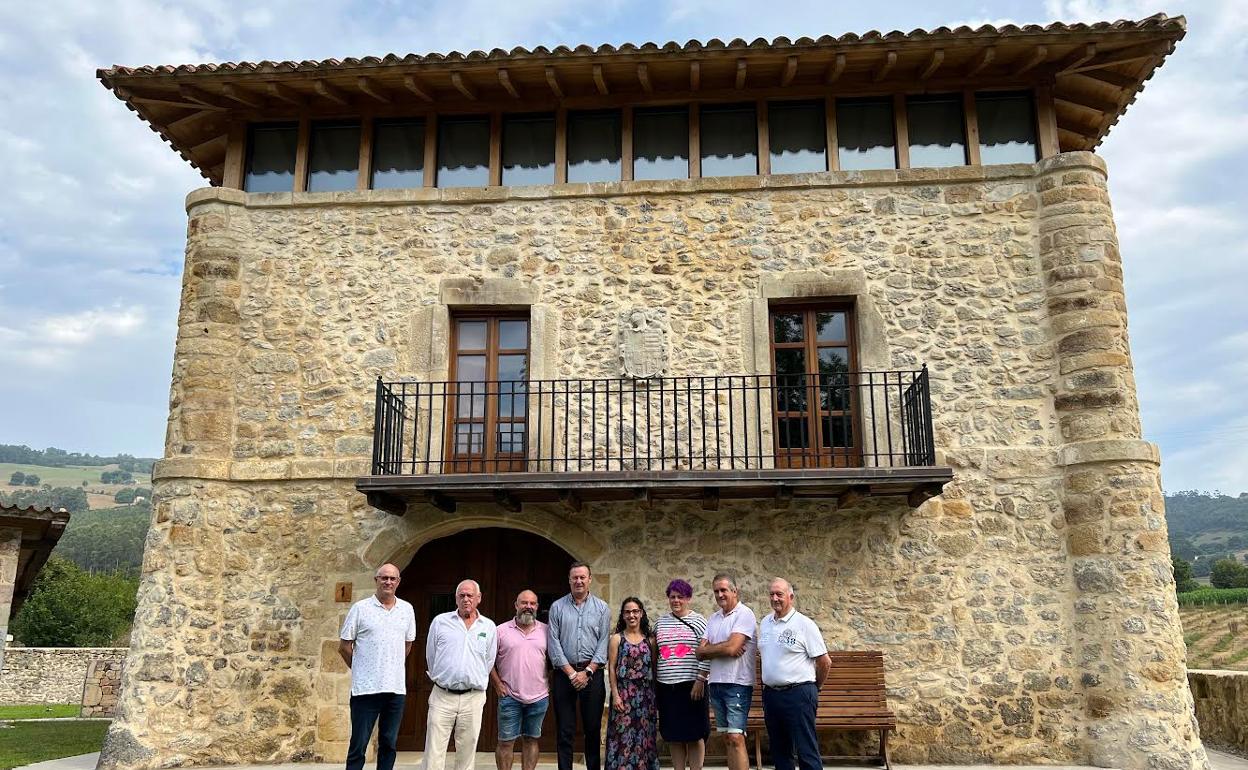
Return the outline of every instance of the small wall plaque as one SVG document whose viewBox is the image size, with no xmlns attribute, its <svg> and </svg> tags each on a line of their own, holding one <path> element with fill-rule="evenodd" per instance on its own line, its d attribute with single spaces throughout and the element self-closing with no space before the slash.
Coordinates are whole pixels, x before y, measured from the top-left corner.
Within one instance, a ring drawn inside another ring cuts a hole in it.
<svg viewBox="0 0 1248 770">
<path fill-rule="evenodd" d="M 341 603 L 352 601 L 352 584 L 348 582 L 338 582 L 335 586 L 334 594 L 336 602 Z"/>
</svg>

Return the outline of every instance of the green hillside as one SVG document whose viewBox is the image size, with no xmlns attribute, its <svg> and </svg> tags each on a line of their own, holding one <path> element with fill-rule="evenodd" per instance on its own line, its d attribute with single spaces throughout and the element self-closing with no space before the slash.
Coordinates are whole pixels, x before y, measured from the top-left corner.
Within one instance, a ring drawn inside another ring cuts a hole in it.
<svg viewBox="0 0 1248 770">
<path fill-rule="evenodd" d="M 1232 496 L 1216 493 L 1186 491 L 1166 496 L 1166 511 L 1172 555 L 1193 563 L 1193 575 L 1198 578 L 1207 577 L 1214 562 L 1224 558 L 1232 558 L 1243 563 L 1248 555 L 1248 493 Z"/>
<path fill-rule="evenodd" d="M 86 570 L 93 572 L 120 572 L 130 575 L 138 575 L 141 566 L 144 542 L 151 518 L 151 506 L 140 505 L 74 513 L 53 554 L 69 560 Z"/>
</svg>

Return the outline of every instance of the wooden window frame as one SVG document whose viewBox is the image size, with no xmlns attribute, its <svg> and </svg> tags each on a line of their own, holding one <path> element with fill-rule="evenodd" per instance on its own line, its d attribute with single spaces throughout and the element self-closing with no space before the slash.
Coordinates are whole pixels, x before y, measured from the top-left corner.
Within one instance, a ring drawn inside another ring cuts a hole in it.
<svg viewBox="0 0 1248 770">
<path fill-rule="evenodd" d="M 863 467 L 863 451 L 862 412 L 858 378 L 859 359 L 855 302 L 851 299 L 828 298 L 819 300 L 776 301 L 769 304 L 767 321 L 770 367 L 773 384 L 772 405 L 773 449 L 776 468 L 849 467 Z M 824 410 L 820 404 L 818 354 L 819 348 L 848 348 L 848 369 L 849 409 Z M 782 386 L 776 368 L 776 350 L 801 349 L 805 352 L 807 390 L 806 411 L 780 410 L 780 393 Z M 815 315 L 822 312 L 845 313 L 845 340 L 820 342 L 817 338 Z M 774 316 L 795 313 L 803 314 L 803 340 L 799 343 L 776 343 Z M 780 440 L 780 419 L 804 416 L 809 439 L 805 448 L 782 447 Z M 823 446 L 823 417 L 844 417 L 852 440 L 849 446 Z M 819 409 L 810 408 L 819 403 Z"/>
<path fill-rule="evenodd" d="M 292 172 L 293 176 L 292 189 L 298 186 L 298 175 L 300 168 L 300 149 L 301 123 L 297 121 L 268 121 L 245 124 L 240 131 L 242 147 L 237 153 L 238 159 L 238 189 L 246 191 L 246 182 L 249 169 L 251 165 L 254 147 L 253 134 L 258 129 L 287 128 L 294 128 L 296 132 L 295 164 Z M 227 157 L 230 152 L 227 147 Z"/>
<path fill-rule="evenodd" d="M 499 418 L 498 409 L 500 394 L 490 393 L 491 383 L 498 383 L 498 356 L 522 354 L 526 356 L 526 384 L 532 364 L 532 317 L 527 310 L 464 309 L 452 312 L 450 316 L 448 379 L 444 444 L 444 467 L 446 473 L 491 473 L 524 471 L 527 465 L 528 449 L 528 390 L 527 385 L 523 396 L 512 396 L 526 404 L 523 417 Z M 458 359 L 460 355 L 482 355 L 486 358 L 485 379 L 485 412 L 482 418 L 458 416 L 459 398 L 465 396 L 472 398 L 473 392 L 461 393 L 458 386 Z M 459 325 L 461 321 L 486 321 L 486 348 L 461 350 L 459 343 Z M 497 431 L 500 423 L 524 425 L 524 452 L 497 452 Z M 459 454 L 457 447 L 457 426 L 461 424 L 479 424 L 483 425 L 482 448 L 480 454 Z M 524 348 L 501 348 L 499 344 L 498 325 L 500 321 L 524 321 L 527 325 L 526 344 Z"/>
<path fill-rule="evenodd" d="M 833 97 L 826 97 L 822 99 L 779 99 L 759 100 L 760 150 L 759 157 L 760 175 L 769 175 L 773 173 L 771 168 L 770 111 L 774 106 L 796 104 L 818 105 L 824 112 L 823 121 L 825 128 L 825 163 L 823 171 L 837 170 L 838 163 L 834 160 L 833 147 L 836 140 L 835 101 Z M 762 173 L 764 157 L 766 157 L 766 172 Z M 802 173 L 818 173 L 816 172 L 798 172 Z"/>
</svg>

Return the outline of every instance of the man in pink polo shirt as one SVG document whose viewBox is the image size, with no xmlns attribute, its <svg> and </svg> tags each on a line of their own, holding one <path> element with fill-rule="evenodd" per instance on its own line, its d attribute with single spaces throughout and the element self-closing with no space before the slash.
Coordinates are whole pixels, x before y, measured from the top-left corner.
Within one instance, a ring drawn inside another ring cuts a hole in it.
<svg viewBox="0 0 1248 770">
<path fill-rule="evenodd" d="M 547 675 L 547 639 L 546 624 L 537 621 L 538 599 L 534 591 L 524 590 L 519 593 L 515 602 L 516 615 L 513 619 L 499 626 L 497 631 L 498 653 L 490 678 L 498 696 L 498 742 L 496 760 L 498 770 L 512 770 L 514 746 L 517 739 L 521 739 L 522 770 L 535 770 L 540 755 L 539 741 L 543 720 L 548 707 L 549 685 Z"/>
</svg>

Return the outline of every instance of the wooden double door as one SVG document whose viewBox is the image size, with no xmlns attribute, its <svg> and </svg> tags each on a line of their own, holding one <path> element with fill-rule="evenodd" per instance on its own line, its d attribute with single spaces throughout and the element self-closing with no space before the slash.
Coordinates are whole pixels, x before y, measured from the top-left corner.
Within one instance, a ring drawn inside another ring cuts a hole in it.
<svg viewBox="0 0 1248 770">
<path fill-rule="evenodd" d="M 430 622 L 435 615 L 455 609 L 454 592 L 460 580 L 472 578 L 482 586 L 482 600 L 478 611 L 499 625 L 513 618 L 515 597 L 523 589 L 533 590 L 539 597 L 538 619 L 546 623 L 550 604 L 568 592 L 567 572 L 574 557 L 547 539 L 523 531 L 499 528 L 470 529 L 423 545 L 403 572 L 398 595 L 414 606 L 418 633 L 406 666 L 407 700 L 397 746 L 402 751 L 420 751 L 424 749 L 428 699 L 433 686 L 426 673 L 425 649 Z M 497 698 L 490 688 L 484 710 L 478 751 L 493 751 L 497 742 Z M 556 751 L 553 707 L 547 713 L 542 732 L 541 745 L 543 751 Z"/>
</svg>

